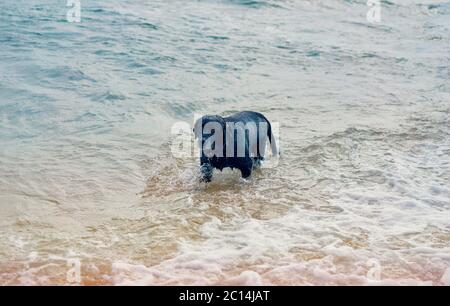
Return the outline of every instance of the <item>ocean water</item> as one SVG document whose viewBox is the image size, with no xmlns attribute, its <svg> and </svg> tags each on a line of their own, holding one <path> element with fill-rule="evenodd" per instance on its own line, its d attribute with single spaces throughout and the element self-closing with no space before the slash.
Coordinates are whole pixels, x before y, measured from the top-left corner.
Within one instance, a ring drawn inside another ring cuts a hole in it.
<svg viewBox="0 0 450 306">
<path fill-rule="evenodd" d="M 238 0 L 104 1 L 81 0 L 81 23 L 69 23 L 66 19 L 67 8 L 65 0 L 1 0 L 0 13 L 0 284 L 221 284 L 255 285 L 300 284 L 383 284 L 450 285 L 450 1 L 401 0 L 381 1 L 381 22 L 372 24 L 365 19 L 369 8 L 364 0 Z M 280 125 L 281 158 L 277 167 L 256 172 L 250 180 L 240 180 L 238 172 L 218 173 L 210 185 L 197 183 L 197 160 L 172 157 L 170 145 L 175 140 L 170 128 L 178 121 L 193 122 L 194 114 L 227 114 L 243 110 L 259 111 Z M 73 271 L 78 271 L 80 277 L 73 279 Z"/>
</svg>

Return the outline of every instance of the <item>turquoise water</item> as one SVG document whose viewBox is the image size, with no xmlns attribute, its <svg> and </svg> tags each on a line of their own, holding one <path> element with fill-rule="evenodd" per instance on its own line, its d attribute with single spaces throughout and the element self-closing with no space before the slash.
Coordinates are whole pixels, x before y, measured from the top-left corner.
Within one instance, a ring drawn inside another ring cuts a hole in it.
<svg viewBox="0 0 450 306">
<path fill-rule="evenodd" d="M 443 1 L 381 1 L 381 23 L 371 24 L 366 19 L 367 1 L 336 0 L 298 1 L 203 0 L 199 1 L 81 1 L 81 23 L 68 23 L 65 0 L 2 0 L 0 10 L 0 283 L 66 283 L 67 259 L 81 260 L 82 283 L 209 284 L 355 284 L 378 283 L 448 284 L 450 261 L 450 65 L 450 3 Z M 212 113 L 227 114 L 242 110 L 262 111 L 272 122 L 279 122 L 283 156 L 278 167 L 259 172 L 249 181 L 240 181 L 236 172 L 219 173 L 211 186 L 197 184 L 195 159 L 176 159 L 170 154 L 171 126 L 178 121 L 193 122 L 194 114 Z M 368 276 L 374 259 L 381 265 L 381 277 L 374 280 Z"/>
</svg>

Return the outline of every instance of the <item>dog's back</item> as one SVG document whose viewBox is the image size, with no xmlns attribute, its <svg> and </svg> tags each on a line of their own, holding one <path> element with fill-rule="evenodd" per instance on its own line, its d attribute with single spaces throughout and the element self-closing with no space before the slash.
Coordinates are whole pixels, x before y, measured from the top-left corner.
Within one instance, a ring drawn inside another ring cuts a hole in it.
<svg viewBox="0 0 450 306">
<path fill-rule="evenodd" d="M 264 141 L 261 147 L 265 147 L 265 136 L 266 136 L 270 143 L 273 156 L 278 154 L 278 146 L 277 146 L 270 121 L 262 114 L 258 112 L 248 111 L 243 111 L 224 118 L 225 122 L 241 123 L 251 130 L 252 125 L 247 125 L 250 123 L 255 124 L 257 129 L 255 132 L 259 145 L 259 141 Z M 258 148 L 257 157 L 264 158 L 265 152 L 261 152 Z M 266 131 L 266 135 L 261 135 L 260 134 L 261 131 Z M 256 152 L 254 148 L 250 148 L 249 147 L 250 151 Z M 265 125 L 265 128 L 260 129 L 261 125 Z"/>
<path fill-rule="evenodd" d="M 240 169 L 243 177 L 245 178 L 250 176 L 253 169 L 258 166 L 264 158 L 267 139 L 269 139 L 272 149 L 273 154 L 277 153 L 277 148 L 270 123 L 266 117 L 260 113 L 249 111 L 243 111 L 223 118 L 219 116 L 205 116 L 205 121 L 213 121 L 221 122 L 223 131 L 223 152 L 222 156 L 205 157 L 202 153 L 201 161 L 202 171 L 204 175 L 204 180 L 209 181 L 212 176 L 212 168 L 216 168 L 220 170 L 227 167 Z M 202 127 L 203 124 L 196 124 Z"/>
</svg>

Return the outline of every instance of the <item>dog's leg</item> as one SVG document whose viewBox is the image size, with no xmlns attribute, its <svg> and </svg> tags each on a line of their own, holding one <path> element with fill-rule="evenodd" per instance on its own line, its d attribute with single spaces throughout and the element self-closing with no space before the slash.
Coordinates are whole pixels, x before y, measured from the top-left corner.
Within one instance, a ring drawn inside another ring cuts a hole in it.
<svg viewBox="0 0 450 306">
<path fill-rule="evenodd" d="M 251 167 L 246 167 L 244 168 L 240 168 L 241 174 L 243 179 L 244 178 L 249 178 L 251 175 L 252 171 Z"/>
<path fill-rule="evenodd" d="M 211 182 L 213 173 L 213 167 L 208 163 L 203 163 L 201 166 L 201 175 L 202 173 L 201 181 L 204 182 Z"/>
</svg>

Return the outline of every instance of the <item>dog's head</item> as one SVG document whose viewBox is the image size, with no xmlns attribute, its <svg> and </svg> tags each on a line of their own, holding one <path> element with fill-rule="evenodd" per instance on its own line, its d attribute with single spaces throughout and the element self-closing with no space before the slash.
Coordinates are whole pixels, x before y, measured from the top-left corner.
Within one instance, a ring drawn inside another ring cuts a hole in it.
<svg viewBox="0 0 450 306">
<path fill-rule="evenodd" d="M 225 120 L 221 116 L 215 115 L 206 115 L 196 121 L 193 131 L 198 144 L 202 150 L 202 156 L 206 155 L 207 156 L 211 157 L 214 155 L 212 151 L 217 150 L 221 151 L 224 148 L 217 148 L 216 145 L 220 143 L 224 145 L 223 141 L 216 141 L 220 138 L 223 140 L 223 136 L 225 132 L 226 126 Z"/>
</svg>

